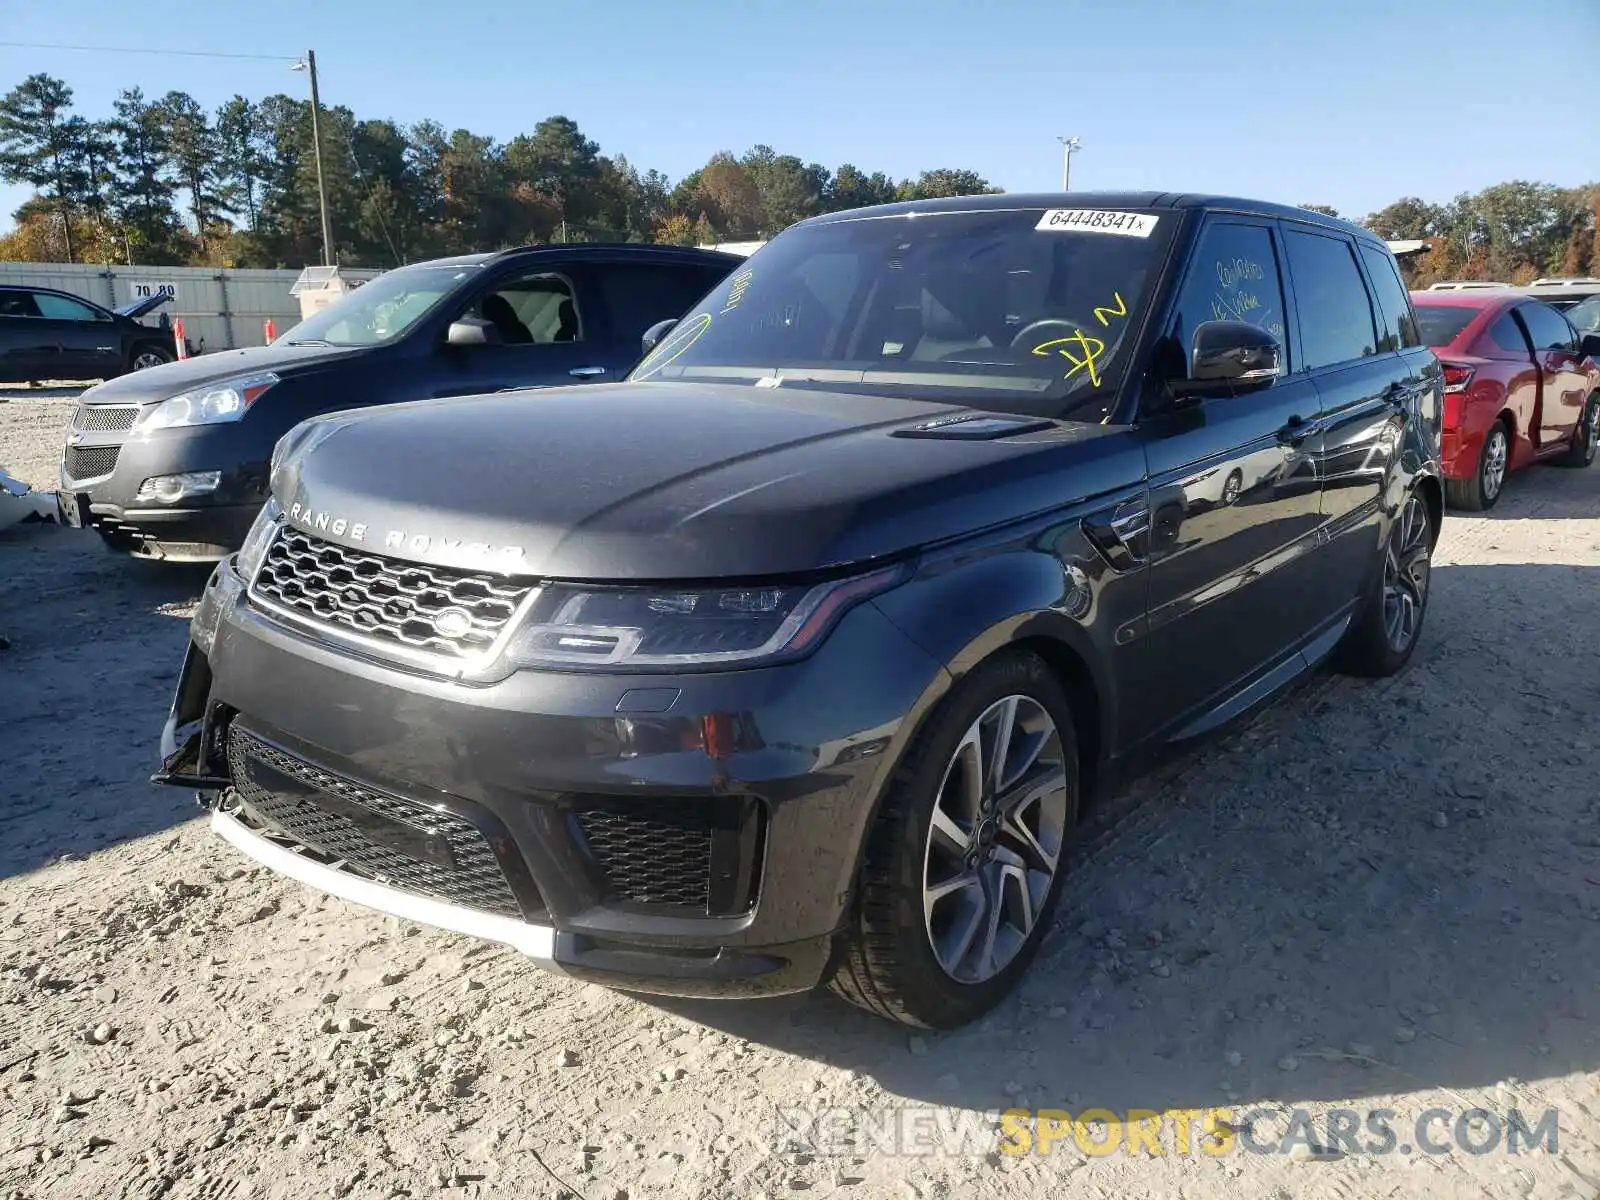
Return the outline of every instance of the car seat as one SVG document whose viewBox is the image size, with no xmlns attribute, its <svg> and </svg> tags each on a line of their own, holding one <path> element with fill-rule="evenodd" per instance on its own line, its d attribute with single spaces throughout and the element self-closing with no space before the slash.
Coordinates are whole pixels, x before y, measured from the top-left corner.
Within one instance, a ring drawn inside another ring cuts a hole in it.
<svg viewBox="0 0 1600 1200">
<path fill-rule="evenodd" d="M 497 293 L 492 293 L 483 299 L 480 307 L 483 317 L 496 327 L 504 344 L 530 344 L 533 340 L 532 335 L 519 319 L 509 302 Z"/>
</svg>

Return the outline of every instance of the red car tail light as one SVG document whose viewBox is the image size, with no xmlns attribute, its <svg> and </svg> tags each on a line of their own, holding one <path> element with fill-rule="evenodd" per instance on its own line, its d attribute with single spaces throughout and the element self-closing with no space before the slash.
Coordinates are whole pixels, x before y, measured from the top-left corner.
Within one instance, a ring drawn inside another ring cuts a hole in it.
<svg viewBox="0 0 1600 1200">
<path fill-rule="evenodd" d="M 1475 368 L 1461 364 L 1445 362 L 1442 365 L 1444 384 L 1444 392 L 1448 394 L 1464 392 L 1470 384 L 1475 374 Z"/>
</svg>

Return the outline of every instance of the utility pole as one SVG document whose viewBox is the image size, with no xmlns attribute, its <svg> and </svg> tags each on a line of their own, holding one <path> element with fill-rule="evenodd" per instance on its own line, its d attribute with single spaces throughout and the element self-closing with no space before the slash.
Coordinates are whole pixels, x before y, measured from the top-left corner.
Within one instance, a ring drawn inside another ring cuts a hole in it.
<svg viewBox="0 0 1600 1200">
<path fill-rule="evenodd" d="M 320 136 L 320 106 L 317 71 L 314 50 L 308 50 L 305 59 L 295 64 L 293 70 L 307 70 L 309 77 L 311 100 L 311 119 L 323 247 L 323 266 L 334 266 L 333 239 L 326 192 Z"/>
<path fill-rule="evenodd" d="M 1066 137 L 1058 136 L 1057 140 L 1063 145 L 1063 162 L 1061 190 L 1065 192 L 1069 191 L 1071 158 L 1074 151 L 1081 149 L 1081 140 L 1076 137 Z"/>
</svg>

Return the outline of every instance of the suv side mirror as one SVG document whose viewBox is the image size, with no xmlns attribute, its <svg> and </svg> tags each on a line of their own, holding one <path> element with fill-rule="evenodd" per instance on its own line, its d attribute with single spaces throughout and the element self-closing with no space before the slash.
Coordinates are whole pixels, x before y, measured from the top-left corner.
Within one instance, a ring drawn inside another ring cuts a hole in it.
<svg viewBox="0 0 1600 1200">
<path fill-rule="evenodd" d="M 1276 379 L 1281 371 L 1282 348 L 1276 338 L 1266 330 L 1252 323 L 1233 320 L 1214 320 L 1200 323 L 1194 331 L 1189 352 L 1187 377 L 1170 381 L 1174 397 L 1185 398 L 1224 394 L 1266 385 Z"/>
<path fill-rule="evenodd" d="M 445 341 L 451 345 L 461 346 L 482 345 L 497 345 L 503 342 L 499 329 L 491 322 L 483 318 L 463 317 L 450 324 Z"/>
<path fill-rule="evenodd" d="M 1580 356 L 1588 357 L 1600 363 L 1600 332 L 1584 333 L 1580 338 L 1579 349 Z"/>
<path fill-rule="evenodd" d="M 666 336 L 678 323 L 677 317 L 660 321 L 650 327 L 642 336 L 642 351 L 646 356 L 655 349 Z"/>
</svg>

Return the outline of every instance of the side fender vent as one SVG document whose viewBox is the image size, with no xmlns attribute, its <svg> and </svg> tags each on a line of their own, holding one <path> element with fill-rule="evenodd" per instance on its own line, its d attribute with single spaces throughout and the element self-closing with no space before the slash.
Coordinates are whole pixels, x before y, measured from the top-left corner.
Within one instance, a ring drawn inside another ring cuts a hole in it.
<svg viewBox="0 0 1600 1200">
<path fill-rule="evenodd" d="M 1055 422 L 1042 418 L 985 414 L 971 414 L 942 418 L 919 425 L 894 430 L 889 436 L 907 438 L 951 440 L 993 440 L 1053 428 Z"/>
</svg>

